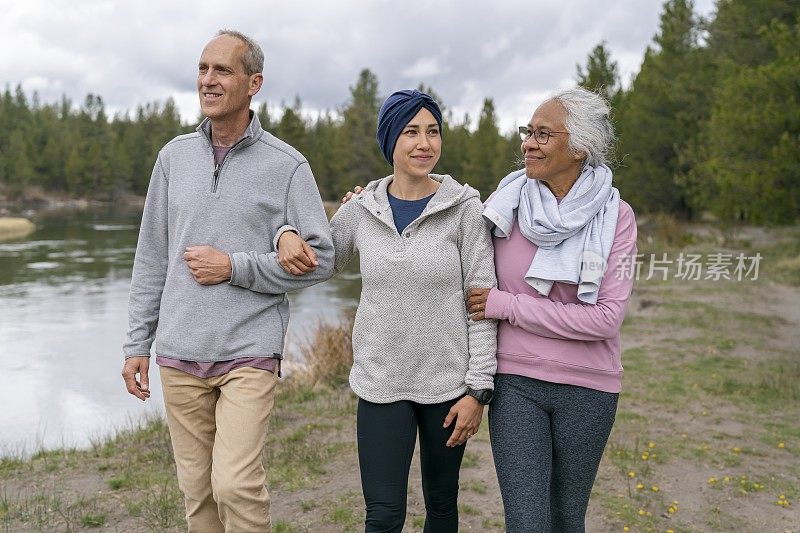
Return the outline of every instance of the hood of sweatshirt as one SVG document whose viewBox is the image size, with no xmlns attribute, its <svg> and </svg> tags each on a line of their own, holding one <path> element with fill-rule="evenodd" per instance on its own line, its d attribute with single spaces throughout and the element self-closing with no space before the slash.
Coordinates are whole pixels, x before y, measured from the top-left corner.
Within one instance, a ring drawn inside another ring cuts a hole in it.
<svg viewBox="0 0 800 533">
<path fill-rule="evenodd" d="M 420 220 L 439 211 L 451 208 L 474 198 L 480 200 L 480 195 L 477 190 L 466 184 L 459 183 L 449 175 L 430 174 L 429 176 L 441 184 L 420 216 Z M 388 195 L 388 187 L 394 178 L 394 174 L 384 178 L 370 182 L 355 198 L 358 203 L 378 218 L 387 222 L 391 219 Z"/>
</svg>

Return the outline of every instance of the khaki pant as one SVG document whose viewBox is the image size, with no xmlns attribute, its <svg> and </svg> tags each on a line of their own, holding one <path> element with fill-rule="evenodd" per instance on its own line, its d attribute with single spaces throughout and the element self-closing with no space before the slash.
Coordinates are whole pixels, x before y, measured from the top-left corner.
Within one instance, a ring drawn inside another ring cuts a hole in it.
<svg viewBox="0 0 800 533">
<path fill-rule="evenodd" d="M 274 404 L 277 378 L 272 372 L 248 367 L 241 368 L 219 377 L 199 378 L 169 367 L 159 367 L 168 423 L 177 469 L 179 488 L 184 493 L 188 528 L 189 533 L 256 532 L 261 533 L 270 531 L 269 495 L 265 486 L 266 475 L 262 457 L 269 417 Z"/>
</svg>

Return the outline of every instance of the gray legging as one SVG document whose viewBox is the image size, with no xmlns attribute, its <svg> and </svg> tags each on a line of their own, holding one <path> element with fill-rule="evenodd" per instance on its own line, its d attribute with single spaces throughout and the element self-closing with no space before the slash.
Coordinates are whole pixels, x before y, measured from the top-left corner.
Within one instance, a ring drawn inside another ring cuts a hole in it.
<svg viewBox="0 0 800 533">
<path fill-rule="evenodd" d="M 489 411 L 489 427 L 495 464 L 505 510 L 506 530 L 511 533 L 583 532 L 587 506 L 601 457 L 615 418 L 618 395 L 582 387 L 553 383 L 511 374 L 498 374 L 495 378 L 495 393 Z"/>
</svg>

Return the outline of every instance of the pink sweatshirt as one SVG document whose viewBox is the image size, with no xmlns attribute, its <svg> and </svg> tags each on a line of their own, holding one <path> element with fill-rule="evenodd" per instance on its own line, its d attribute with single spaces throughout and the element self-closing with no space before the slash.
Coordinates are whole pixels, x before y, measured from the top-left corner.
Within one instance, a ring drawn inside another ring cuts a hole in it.
<svg viewBox="0 0 800 533">
<path fill-rule="evenodd" d="M 494 237 L 495 260 L 499 288 L 490 291 L 485 310 L 485 317 L 499 319 L 498 332 L 497 373 L 516 374 L 550 382 L 570 384 L 613 393 L 620 392 L 623 369 L 621 364 L 620 331 L 633 285 L 630 264 L 636 253 L 637 228 L 633 211 L 626 202 L 620 201 L 617 227 L 606 271 L 601 282 L 596 305 L 581 303 L 577 297 L 577 285 L 555 282 L 548 297 L 541 295 L 525 282 L 524 278 L 538 247 L 523 236 L 516 221 L 509 239 Z"/>
</svg>

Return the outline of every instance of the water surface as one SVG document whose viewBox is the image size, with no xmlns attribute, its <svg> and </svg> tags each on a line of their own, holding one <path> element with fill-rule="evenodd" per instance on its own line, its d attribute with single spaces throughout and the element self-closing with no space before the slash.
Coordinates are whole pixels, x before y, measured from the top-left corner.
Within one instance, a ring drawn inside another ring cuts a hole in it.
<svg viewBox="0 0 800 533">
<path fill-rule="evenodd" d="M 99 438 L 140 419 L 149 411 L 163 410 L 157 367 L 151 370 L 152 399 L 143 403 L 126 393 L 120 374 L 123 360 L 121 350 L 127 324 L 127 300 L 140 215 L 138 211 L 124 212 L 105 210 L 92 212 L 55 212 L 38 216 L 36 231 L 24 240 L 0 243 L 0 454 L 30 452 L 42 447 L 87 446 L 92 438 Z M 324 283 L 290 294 L 292 315 L 287 343 L 287 358 L 296 357 L 298 345 L 306 340 L 310 329 L 316 322 L 336 320 L 344 308 L 354 308 L 360 291 L 360 279 L 357 272 L 352 271 Z"/>
</svg>

